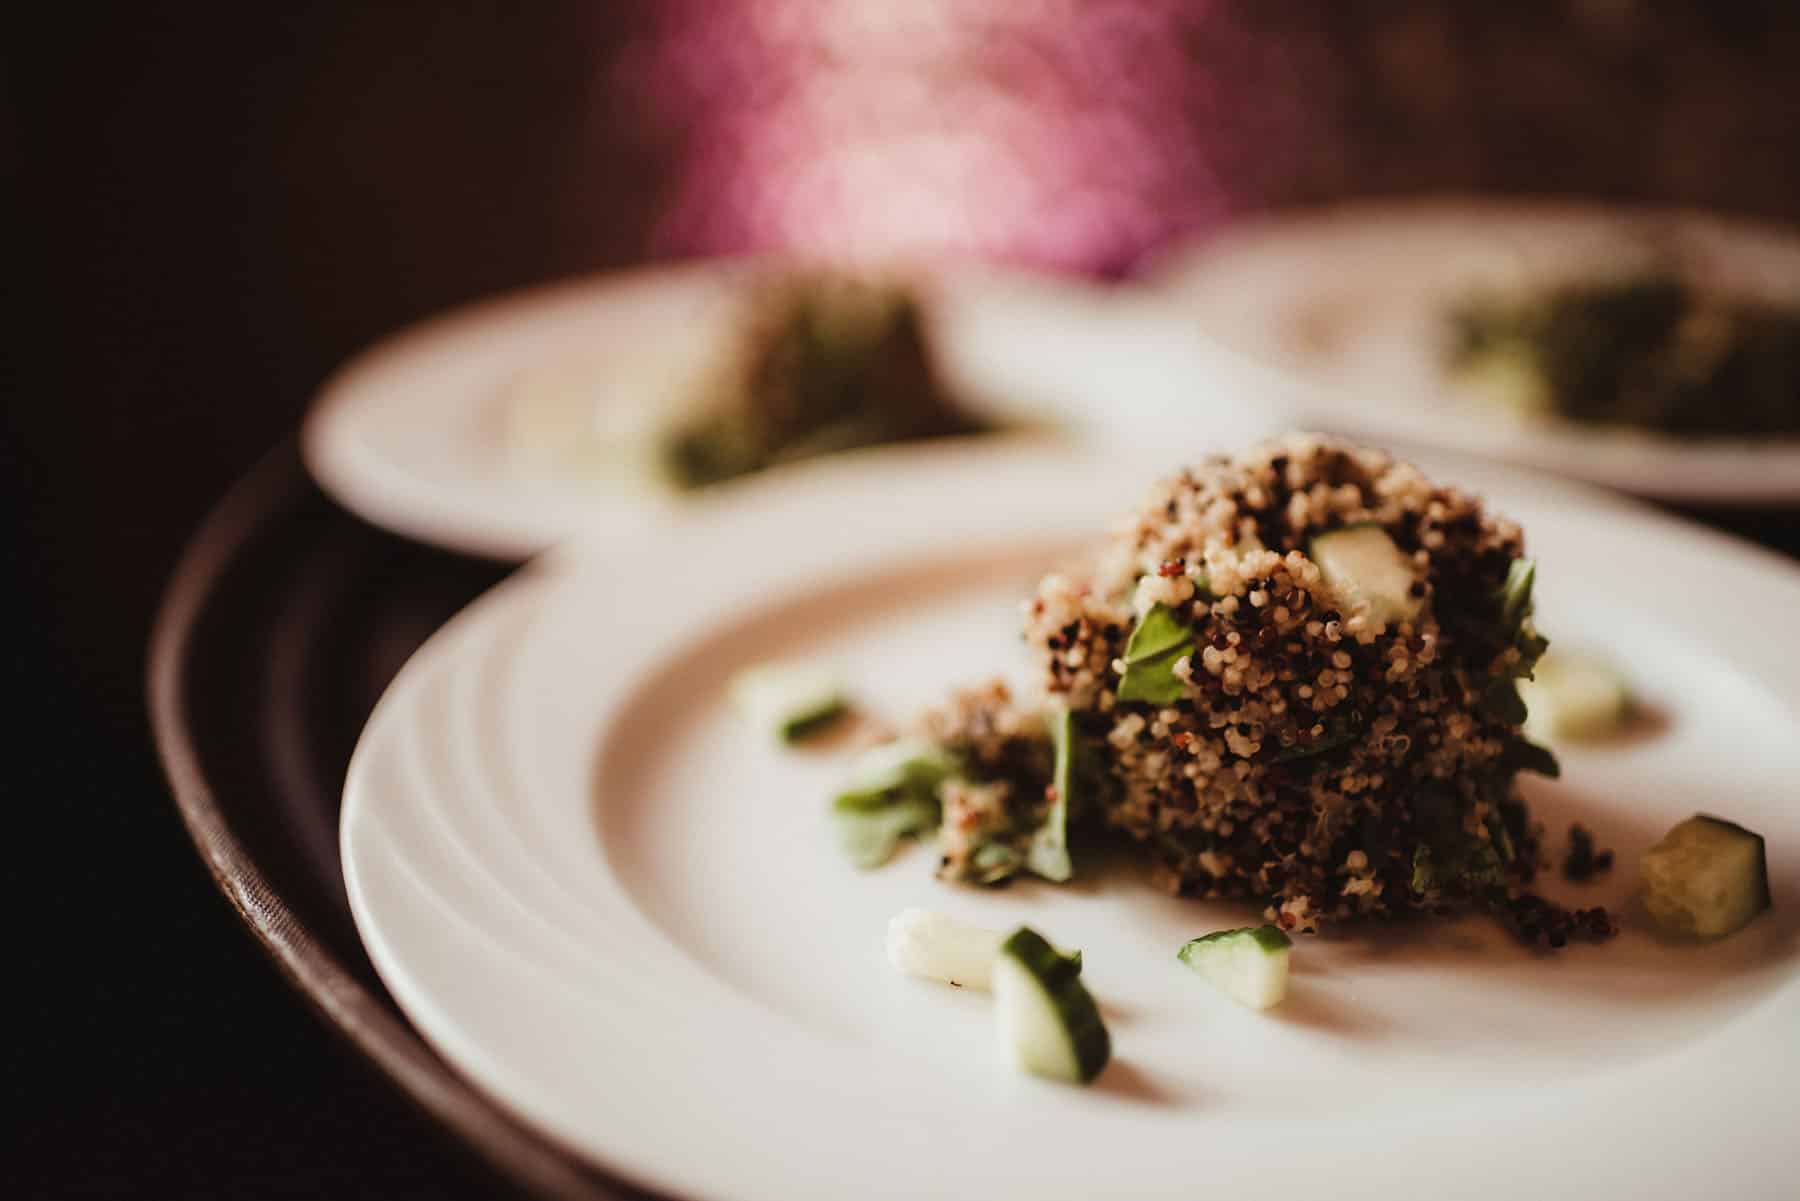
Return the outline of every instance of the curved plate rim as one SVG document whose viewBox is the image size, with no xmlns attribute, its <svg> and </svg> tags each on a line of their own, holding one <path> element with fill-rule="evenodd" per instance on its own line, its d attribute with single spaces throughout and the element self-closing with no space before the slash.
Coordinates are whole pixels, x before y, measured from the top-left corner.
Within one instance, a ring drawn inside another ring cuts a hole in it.
<svg viewBox="0 0 1800 1201">
<path fill-rule="evenodd" d="M 187 694 L 196 633 L 234 559 L 255 537 L 262 524 L 310 487 L 294 438 L 277 445 L 216 504 L 185 546 L 160 600 L 147 650 L 146 699 L 154 745 L 182 825 L 219 891 L 283 977 L 333 1029 L 386 1076 L 414 1104 L 483 1157 L 495 1171 L 539 1195 L 578 1201 L 623 1201 L 643 1195 L 617 1181 L 598 1179 L 591 1168 L 573 1163 L 561 1149 L 476 1090 L 376 996 L 301 921 L 236 834 L 207 774 L 189 715 Z"/>
</svg>

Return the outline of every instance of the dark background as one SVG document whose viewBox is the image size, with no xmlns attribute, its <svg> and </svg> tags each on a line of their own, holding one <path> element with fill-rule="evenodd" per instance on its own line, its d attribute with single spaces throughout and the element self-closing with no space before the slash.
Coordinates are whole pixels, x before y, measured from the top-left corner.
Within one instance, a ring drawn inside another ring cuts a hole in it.
<svg viewBox="0 0 1800 1201">
<path fill-rule="evenodd" d="M 176 818 L 145 733 L 142 666 L 151 613 L 182 541 L 233 479 L 292 428 L 324 374 L 362 345 L 429 312 L 503 287 L 651 258 L 785 244 L 861 255 L 924 244 L 1115 274 L 1162 240 L 1260 208 L 1358 195 L 1453 190 L 1671 200 L 1778 218 L 1800 217 L 1800 21 L 1786 4 L 1648 6 L 1619 0 L 1516 5 L 1224 3 L 953 4 L 927 28 L 845 18 L 853 3 L 694 2 L 651 5 L 206 4 L 69 6 L 10 28 L 0 51 L 0 169 L 12 212 L 3 241 L 11 322 L 0 449 L 14 636 L 5 655 L 14 703 L 7 852 L 15 1018 L 4 1077 L 16 1095 L 0 1165 L 5 1196 L 491 1196 L 498 1185 L 350 1052 L 283 983 L 215 891 Z M 1777 542 L 1795 536 L 1790 514 L 1721 516 L 1720 521 Z"/>
</svg>

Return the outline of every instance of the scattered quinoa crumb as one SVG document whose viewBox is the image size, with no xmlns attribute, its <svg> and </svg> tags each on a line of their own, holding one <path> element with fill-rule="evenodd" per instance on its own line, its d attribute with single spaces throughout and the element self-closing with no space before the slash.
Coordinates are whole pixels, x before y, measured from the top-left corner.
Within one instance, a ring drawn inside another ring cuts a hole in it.
<svg viewBox="0 0 1800 1201">
<path fill-rule="evenodd" d="M 1610 870 L 1613 865 L 1614 854 L 1611 849 L 1597 850 L 1594 835 L 1579 823 L 1572 823 L 1569 832 L 1569 843 L 1562 865 L 1562 876 L 1572 882 L 1586 882 Z"/>
</svg>

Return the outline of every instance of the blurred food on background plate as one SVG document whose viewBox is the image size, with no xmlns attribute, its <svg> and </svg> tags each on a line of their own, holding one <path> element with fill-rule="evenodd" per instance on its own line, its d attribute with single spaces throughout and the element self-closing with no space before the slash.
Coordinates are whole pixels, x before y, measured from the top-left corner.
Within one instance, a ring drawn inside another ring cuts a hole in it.
<svg viewBox="0 0 1800 1201">
<path fill-rule="evenodd" d="M 329 494 L 370 522 L 437 545 L 496 558 L 526 558 L 574 537 L 601 539 L 660 520 L 706 487 L 840 451 L 941 440 L 1057 440 L 1136 449 L 1149 437 L 1170 450 L 1265 435 L 1272 427 L 1217 360 L 1243 361 L 1202 346 L 1154 295 L 1076 277 L 951 257 L 835 265 L 770 255 L 688 261 L 590 277 L 489 299 L 398 332 L 347 363 L 319 392 L 302 433 L 307 466 Z"/>
<path fill-rule="evenodd" d="M 1153 287 L 1189 317 L 1206 337 L 1338 395 L 1337 409 L 1364 417 L 1400 409 L 1410 421 L 1472 420 L 1519 430 L 1648 432 L 1679 437 L 1800 433 L 1800 238 L 1791 231 L 1698 213 L 1624 208 L 1438 201 L 1378 206 L 1351 206 L 1250 219 L 1205 242 L 1174 252 L 1146 274 Z"/>
<path fill-rule="evenodd" d="M 790 269 L 762 273 L 710 323 L 674 328 L 623 353 L 558 358 L 529 366 L 513 380 L 506 410 L 509 450 L 519 470 L 590 474 L 651 488 L 693 489 L 816 455 L 872 445 L 982 432 L 992 424 L 957 403 L 934 360 L 918 296 L 901 280 L 820 269 Z"/>
<path fill-rule="evenodd" d="M 1448 309 L 1443 353 L 1446 375 L 1459 391 L 1528 419 L 1552 416 L 1583 423 L 1630 426 L 1676 434 L 1789 434 L 1800 432 L 1800 303 L 1738 292 L 1687 276 L 1676 262 L 1629 275 L 1576 277 L 1516 293 L 1473 292 Z"/>
</svg>

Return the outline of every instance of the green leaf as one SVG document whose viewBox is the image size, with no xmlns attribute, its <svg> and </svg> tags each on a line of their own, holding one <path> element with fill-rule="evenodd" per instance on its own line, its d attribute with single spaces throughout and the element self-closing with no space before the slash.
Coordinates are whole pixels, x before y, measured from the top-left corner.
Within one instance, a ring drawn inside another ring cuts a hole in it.
<svg viewBox="0 0 1800 1201">
<path fill-rule="evenodd" d="M 1187 684 L 1174 673 L 1174 665 L 1180 658 L 1191 653 L 1191 647 L 1178 647 L 1157 657 L 1129 665 L 1119 684 L 1116 695 L 1119 701 L 1138 701 L 1164 705 L 1175 703 L 1187 697 Z"/>
<path fill-rule="evenodd" d="M 933 744 L 918 739 L 904 739 L 873 747 L 863 752 L 852 768 L 847 786 L 833 803 L 840 808 L 880 808 L 895 799 L 894 794 L 934 797 L 939 784 L 960 771 L 960 764 L 954 755 Z"/>
<path fill-rule="evenodd" d="M 1537 663 L 1549 646 L 1548 640 L 1538 633 L 1529 621 L 1533 611 L 1533 592 L 1536 571 L 1535 561 L 1521 558 L 1512 561 L 1505 581 L 1498 593 L 1500 626 L 1508 642 L 1519 654 L 1509 670 L 1512 678 L 1532 678 Z"/>
<path fill-rule="evenodd" d="M 1116 690 L 1117 700 L 1140 701 L 1157 704 L 1172 704 L 1187 697 L 1187 684 L 1174 674 L 1174 665 L 1181 657 L 1193 655 L 1193 632 L 1167 607 L 1157 603 L 1141 618 L 1131 634 L 1123 657 L 1127 667 Z"/>
<path fill-rule="evenodd" d="M 832 816 L 840 846 L 855 865 L 865 869 L 879 866 L 889 859 L 903 838 L 929 831 L 937 826 L 941 812 L 935 799 L 901 796 L 880 807 L 872 808 L 834 804 Z"/>
<path fill-rule="evenodd" d="M 1157 657 L 1170 650 L 1191 643 L 1192 630 L 1169 608 L 1159 603 L 1154 605 L 1138 622 L 1130 635 L 1123 658 L 1130 665 Z"/>
<path fill-rule="evenodd" d="M 878 866 L 890 858 L 901 839 L 934 829 L 942 819 L 937 787 L 961 768 L 957 758 L 934 744 L 918 740 L 899 740 L 865 750 L 852 768 L 850 785 L 833 799 L 830 813 L 842 848 L 855 865 L 866 868 Z"/>
<path fill-rule="evenodd" d="M 1535 560 L 1517 558 L 1510 564 L 1507 576 L 1499 592 L 1501 625 L 1508 631 L 1516 634 L 1523 620 L 1532 612 L 1532 594 L 1535 581 Z"/>
</svg>

